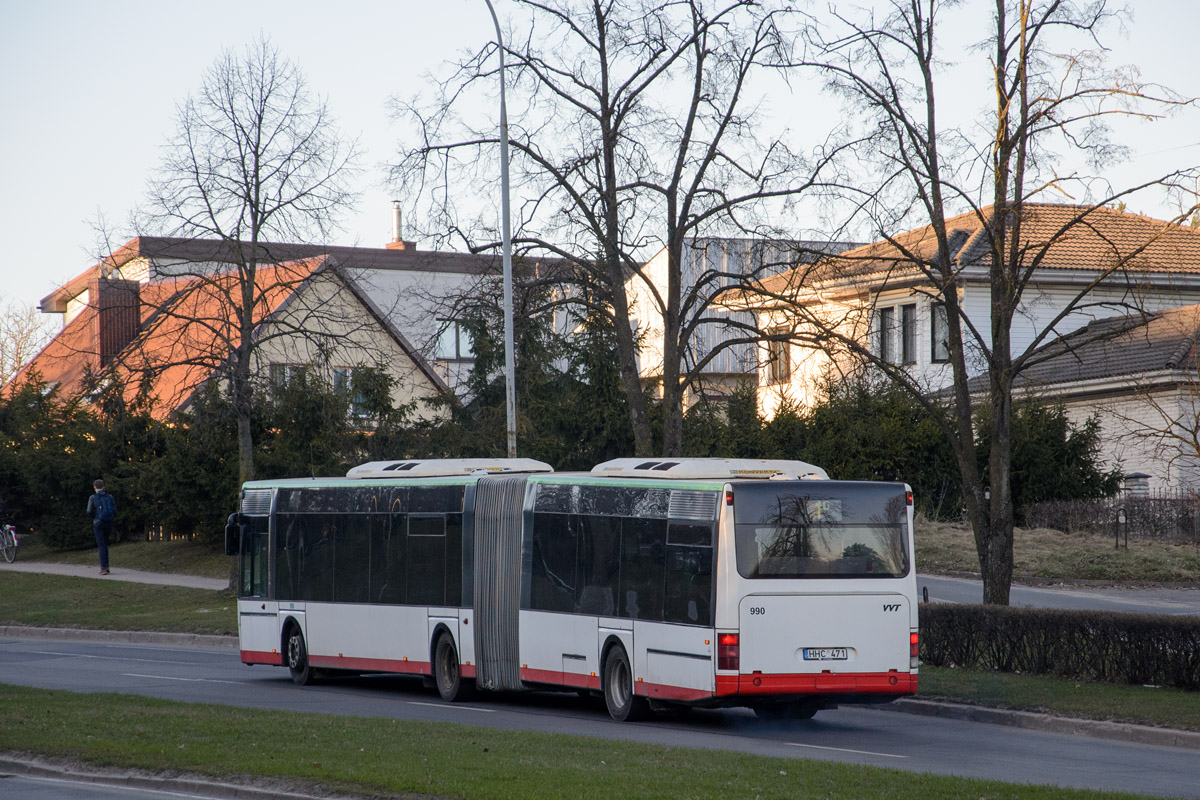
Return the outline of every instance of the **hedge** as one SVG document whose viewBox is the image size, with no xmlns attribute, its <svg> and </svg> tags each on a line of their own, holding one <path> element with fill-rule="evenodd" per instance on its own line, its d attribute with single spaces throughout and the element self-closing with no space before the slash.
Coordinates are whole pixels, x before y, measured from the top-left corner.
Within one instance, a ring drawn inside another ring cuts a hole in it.
<svg viewBox="0 0 1200 800">
<path fill-rule="evenodd" d="M 922 604 L 920 611 L 920 646 L 922 662 L 935 666 L 950 666 L 1029 674 L 1041 674 L 1100 681 L 1200 690 L 1200 618 L 1189 616 L 1168 616 L 1106 612 L 940 604 Z"/>
</svg>

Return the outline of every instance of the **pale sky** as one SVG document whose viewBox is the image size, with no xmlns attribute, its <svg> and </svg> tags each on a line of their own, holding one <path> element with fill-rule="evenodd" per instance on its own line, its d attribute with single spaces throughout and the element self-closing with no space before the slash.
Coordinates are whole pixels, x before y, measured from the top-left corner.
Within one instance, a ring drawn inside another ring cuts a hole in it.
<svg viewBox="0 0 1200 800">
<path fill-rule="evenodd" d="M 101 216 L 120 231 L 160 158 L 160 147 L 175 130 L 174 105 L 199 86 L 204 72 L 225 47 L 242 48 L 262 32 L 305 71 L 312 89 L 326 97 L 344 132 L 361 138 L 364 198 L 345 221 L 346 233 L 334 243 L 382 246 L 390 237 L 390 196 L 381 164 L 394 158 L 399 132 L 388 118 L 387 99 L 419 90 L 425 75 L 464 48 L 478 49 L 494 34 L 484 0 L 346 0 L 336 3 L 303 0 L 0 0 L 0 231 L 6 252 L 0 274 L 0 298 L 32 304 L 94 263 L 98 245 L 93 223 Z M 1109 34 L 1113 63 L 1136 63 L 1145 75 L 1186 95 L 1200 96 L 1200 71 L 1195 56 L 1195 38 L 1200 26 L 1200 5 L 1192 0 L 1138 0 L 1127 35 Z M 1200 163 L 1200 111 L 1193 109 L 1165 123 L 1120 137 L 1135 150 L 1131 161 L 1112 175 L 1116 183 L 1150 178 L 1175 167 Z M 1173 210 L 1156 199 L 1130 203 L 1131 210 L 1167 217 Z M 508 11 L 506 0 L 494 0 L 502 22 Z M 822 125 L 810 115 L 806 124 L 819 133 Z M 986 21 L 986 2 L 978 20 Z"/>
</svg>

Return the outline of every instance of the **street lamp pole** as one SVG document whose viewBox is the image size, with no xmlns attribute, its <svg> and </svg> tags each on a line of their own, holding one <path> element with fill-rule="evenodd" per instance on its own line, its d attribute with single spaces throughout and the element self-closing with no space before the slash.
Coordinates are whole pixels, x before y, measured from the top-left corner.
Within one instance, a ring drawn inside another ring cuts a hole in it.
<svg viewBox="0 0 1200 800">
<path fill-rule="evenodd" d="M 505 93 L 505 63 L 503 39 L 497 16 L 491 0 L 485 0 L 494 23 L 500 64 L 500 115 L 501 149 L 502 217 L 503 298 L 505 350 L 506 438 L 508 458 L 515 458 L 517 454 L 516 443 L 516 411 L 514 361 L 513 285 L 511 251 L 509 184 L 509 143 Z"/>
</svg>

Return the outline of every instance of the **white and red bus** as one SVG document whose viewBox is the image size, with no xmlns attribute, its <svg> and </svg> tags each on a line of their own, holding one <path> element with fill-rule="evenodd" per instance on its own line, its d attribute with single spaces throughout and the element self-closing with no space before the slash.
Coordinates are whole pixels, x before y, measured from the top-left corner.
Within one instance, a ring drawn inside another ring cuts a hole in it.
<svg viewBox="0 0 1200 800">
<path fill-rule="evenodd" d="M 824 471 L 803 462 L 711 459 L 620 459 L 600 464 L 589 473 L 553 473 L 547 465 L 526 459 L 373 462 L 351 470 L 345 478 L 259 481 L 244 484 L 240 509 L 227 528 L 227 551 L 240 554 L 239 629 L 243 663 L 285 665 L 300 685 L 325 671 L 405 673 L 430 677 L 444 700 L 459 701 L 475 690 L 570 689 L 600 693 L 615 720 L 637 718 L 656 706 L 749 706 L 762 716 L 805 718 L 842 703 L 882 702 L 916 692 L 917 685 L 917 607 L 910 489 L 902 483 L 828 481 Z"/>
</svg>

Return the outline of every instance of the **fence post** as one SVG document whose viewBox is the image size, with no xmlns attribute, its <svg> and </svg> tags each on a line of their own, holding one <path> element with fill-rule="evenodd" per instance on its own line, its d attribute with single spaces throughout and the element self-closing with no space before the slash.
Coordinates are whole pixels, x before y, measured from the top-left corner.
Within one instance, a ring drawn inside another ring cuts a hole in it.
<svg viewBox="0 0 1200 800">
<path fill-rule="evenodd" d="M 1125 538 L 1125 549 L 1128 550 L 1128 526 L 1126 509 L 1120 506 L 1117 511 L 1115 530 L 1115 549 L 1120 549 L 1121 545 L 1121 534 L 1122 528 L 1124 528 Z"/>
</svg>

